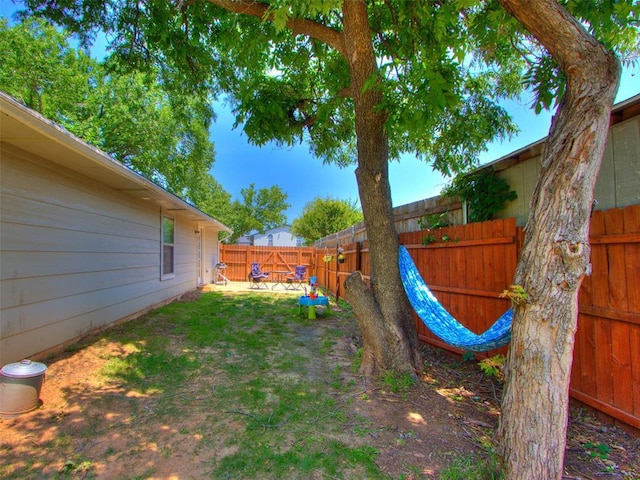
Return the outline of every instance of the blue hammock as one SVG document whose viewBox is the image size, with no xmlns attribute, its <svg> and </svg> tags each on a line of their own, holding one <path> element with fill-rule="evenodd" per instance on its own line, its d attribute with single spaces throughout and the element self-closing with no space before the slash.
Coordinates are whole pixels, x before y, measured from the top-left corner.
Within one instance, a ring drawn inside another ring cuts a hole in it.
<svg viewBox="0 0 640 480">
<path fill-rule="evenodd" d="M 482 352 L 500 347 L 509 343 L 511 336 L 511 326 L 513 314 L 513 309 L 507 310 L 490 328 L 480 335 L 474 333 L 462 325 L 446 311 L 429 289 L 422 278 L 409 253 L 404 246 L 400 246 L 399 257 L 400 272 L 405 291 L 415 311 L 429 330 L 445 342 L 463 350 Z"/>
</svg>

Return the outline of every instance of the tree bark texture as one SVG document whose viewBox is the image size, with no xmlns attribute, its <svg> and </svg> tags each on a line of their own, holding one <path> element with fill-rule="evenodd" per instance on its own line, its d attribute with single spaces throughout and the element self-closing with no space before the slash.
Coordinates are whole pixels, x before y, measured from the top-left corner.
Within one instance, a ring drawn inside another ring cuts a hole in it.
<svg viewBox="0 0 640 480">
<path fill-rule="evenodd" d="M 388 139 L 385 129 L 386 113 L 378 108 L 382 101 L 382 93 L 376 84 L 365 89 L 365 82 L 377 73 L 377 66 L 371 42 L 366 4 L 364 0 L 351 0 L 344 2 L 343 10 L 345 54 L 350 67 L 351 91 L 354 103 L 358 154 L 357 181 L 369 243 L 371 274 L 371 287 L 366 286 L 360 275 L 353 275 L 345 285 L 346 298 L 354 308 L 354 313 L 364 336 L 362 373 L 373 376 L 387 370 L 407 371 L 419 368 L 420 359 L 418 347 L 417 332 L 412 316 L 412 311 L 401 282 L 398 261 L 398 241 L 391 201 L 391 193 L 388 175 Z"/>
<path fill-rule="evenodd" d="M 528 296 L 527 304 L 515 308 L 511 343 L 508 356 L 501 419 L 497 435 L 506 478 L 515 480 L 534 479 L 562 479 L 568 413 L 569 385 L 578 312 L 578 291 L 584 275 L 588 273 L 590 250 L 588 232 L 595 183 L 606 144 L 611 107 L 618 87 L 620 68 L 617 59 L 584 30 L 580 24 L 554 0 L 499 0 L 505 9 L 522 23 L 551 53 L 566 77 L 566 92 L 554 117 L 542 157 L 541 172 L 532 197 L 523 250 L 515 273 L 514 284 L 522 285 Z"/>
</svg>

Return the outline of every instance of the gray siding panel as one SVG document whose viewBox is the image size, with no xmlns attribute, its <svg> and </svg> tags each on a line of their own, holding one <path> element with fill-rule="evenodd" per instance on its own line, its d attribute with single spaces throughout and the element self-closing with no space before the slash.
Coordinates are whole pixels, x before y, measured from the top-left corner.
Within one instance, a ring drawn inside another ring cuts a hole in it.
<svg viewBox="0 0 640 480">
<path fill-rule="evenodd" d="M 134 316 L 147 310 L 149 306 L 160 304 L 167 299 L 166 292 L 157 291 L 144 296 L 126 300 L 119 303 L 108 302 L 108 304 L 96 310 L 86 312 L 78 316 L 52 319 L 48 324 L 37 328 L 25 329 L 18 335 L 7 337 L 3 337 L 1 341 L 2 356 L 5 363 L 51 349 L 51 348 L 65 343 L 72 339 L 77 338 L 94 330 L 108 326 L 118 320 Z M 26 347 L 31 353 L 25 354 Z M 179 292 L 169 297 L 178 296 Z M 83 301 L 83 305 L 89 305 Z M 30 313 L 36 313 L 33 309 Z"/>
<path fill-rule="evenodd" d="M 4 292 L 2 298 L 3 315 L 7 315 L 7 309 L 43 302 L 110 289 L 119 286 L 135 286 L 157 275 L 158 269 L 156 265 L 144 268 L 124 269 L 108 271 L 85 273 L 52 275 L 10 280 L 0 282 L 0 287 Z"/>
<path fill-rule="evenodd" d="M 636 117 L 613 127 L 612 132 L 614 153 L 616 158 L 615 169 L 615 177 L 616 181 L 615 185 L 616 207 L 623 207 L 640 203 L 640 118 Z"/>
<path fill-rule="evenodd" d="M 83 232 L 90 226 L 89 232 L 108 235 L 116 233 L 121 236 L 136 238 L 145 238 L 157 240 L 158 230 L 157 222 L 147 225 L 139 223 L 123 216 L 115 217 L 55 203 L 56 198 L 48 200 L 27 198 L 22 195 L 13 195 L 12 193 L 2 191 L 6 201 L 11 203 L 12 208 L 2 220 L 8 223 L 28 224 L 32 226 L 51 227 L 66 230 Z M 140 216 L 139 220 L 144 220 Z"/>
<path fill-rule="evenodd" d="M 165 280 L 160 280 L 161 224 L 162 213 L 159 208 L 61 168 L 49 168 L 45 161 L 2 150 L 0 208 L 0 250 L 2 257 L 0 264 L 0 363 L 6 363 L 50 349 L 95 329 L 102 328 L 169 300 L 196 287 L 195 228 L 193 222 L 182 218 L 178 212 L 168 212 L 176 221 L 174 276 Z"/>
<path fill-rule="evenodd" d="M 42 227 L 23 224 L 16 224 L 3 222 L 2 238 L 3 242 L 3 250 L 15 252 L 31 252 L 70 253 L 108 253 L 112 254 L 131 253 L 148 253 L 150 249 L 159 252 L 159 230 L 157 239 L 133 237 L 119 235 L 115 229 L 112 234 L 95 233 L 90 231 L 66 230 L 54 227 Z"/>
<path fill-rule="evenodd" d="M 594 199 L 597 200 L 599 209 L 606 209 L 615 208 L 616 203 L 615 184 L 616 182 L 615 167 L 616 160 L 614 154 L 614 142 L 610 131 L 608 136 L 601 166 L 596 183 L 594 191 Z"/>
<path fill-rule="evenodd" d="M 14 251 L 4 256 L 0 265 L 0 280 L 21 279 L 28 279 L 37 278 L 41 276 L 107 272 L 115 270 L 138 269 L 149 267 L 158 268 L 158 252 L 121 252 L 117 254 L 110 252 L 39 252 L 30 250 L 28 251 Z"/>
<path fill-rule="evenodd" d="M 76 318 L 80 318 L 124 304 L 132 304 L 132 310 L 125 315 L 144 309 L 147 305 L 145 297 L 149 295 L 158 296 L 158 301 L 162 301 L 162 290 L 154 290 L 155 283 L 151 281 L 146 281 L 81 292 L 30 303 L 25 303 L 12 308 L 3 309 L 3 337 L 9 337 L 20 334 L 22 332 L 42 328 L 49 328 L 53 325 Z M 83 327 L 82 333 L 103 325 L 94 325 L 88 324 Z"/>
</svg>

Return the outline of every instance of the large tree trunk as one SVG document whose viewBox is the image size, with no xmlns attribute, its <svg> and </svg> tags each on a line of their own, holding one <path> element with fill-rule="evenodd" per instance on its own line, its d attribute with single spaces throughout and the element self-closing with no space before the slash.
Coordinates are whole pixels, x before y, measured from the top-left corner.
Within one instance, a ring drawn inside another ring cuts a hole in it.
<svg viewBox="0 0 640 480">
<path fill-rule="evenodd" d="M 378 71 L 371 42 L 366 3 L 362 0 L 351 0 L 344 3 L 344 39 L 345 51 L 351 74 L 351 92 L 354 101 L 358 155 L 357 182 L 369 243 L 371 274 L 371 286 L 367 287 L 359 274 L 352 275 L 345 283 L 346 298 L 350 303 L 363 335 L 363 353 L 362 370 L 364 374 L 372 376 L 387 370 L 413 370 L 419 367 L 419 354 L 416 328 L 412 318 L 411 309 L 401 283 L 398 262 L 398 242 L 393 215 L 388 174 L 388 140 L 384 125 L 387 115 L 379 109 L 382 99 L 381 90 L 375 85 L 365 89 L 365 82 Z"/>
<path fill-rule="evenodd" d="M 568 415 L 568 393 L 578 312 L 578 291 L 584 275 L 588 273 L 590 249 L 588 241 L 589 222 L 595 183 L 606 143 L 611 107 L 617 90 L 620 68 L 614 56 L 599 44 L 554 0 L 500 0 L 501 4 L 547 47 L 566 77 L 567 89 L 554 119 L 543 153 L 541 172 L 532 198 L 523 251 L 515 274 L 514 283 L 522 285 L 529 296 L 527 303 L 515 310 L 500 424 L 498 432 L 499 447 L 507 479 L 562 479 Z"/>
</svg>

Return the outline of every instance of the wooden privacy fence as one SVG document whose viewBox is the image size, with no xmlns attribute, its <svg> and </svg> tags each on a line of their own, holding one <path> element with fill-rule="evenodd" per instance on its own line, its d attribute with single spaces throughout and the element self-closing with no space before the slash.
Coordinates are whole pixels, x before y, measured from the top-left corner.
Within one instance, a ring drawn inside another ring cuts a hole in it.
<svg viewBox="0 0 640 480">
<path fill-rule="evenodd" d="M 227 267 L 224 274 L 230 281 L 246 281 L 251 269 L 251 262 L 258 262 L 263 271 L 285 271 L 294 272 L 295 266 L 302 265 L 306 266 L 309 275 L 315 275 L 315 263 L 316 249 L 312 247 L 278 247 L 235 245 L 226 245 L 222 244 L 220 250 L 220 261 L 225 263 Z"/>
<path fill-rule="evenodd" d="M 573 398 L 591 407 L 610 420 L 640 430 L 640 204 L 620 209 L 593 212 L 590 232 L 592 273 L 583 282 L 579 295 L 579 314 L 570 390 Z M 441 303 L 459 321 L 477 333 L 485 331 L 511 304 L 497 296 L 512 283 L 523 236 L 522 228 L 516 226 L 514 218 L 444 228 L 433 231 L 418 231 L 399 234 L 400 242 L 406 246 L 425 280 Z M 258 261 L 268 269 L 287 265 L 306 264 L 312 276 L 316 274 L 321 285 L 340 297 L 344 296 L 344 280 L 349 273 L 359 270 L 370 281 L 371 275 L 367 240 L 341 244 L 344 263 L 337 263 L 337 248 L 278 249 L 263 247 L 223 246 L 222 257 L 229 267 L 230 279 L 246 280 L 249 262 Z M 414 314 L 420 340 L 447 350 L 459 352 L 433 335 Z M 505 347 L 485 355 L 507 352 Z"/>
<path fill-rule="evenodd" d="M 597 212 L 592 214 L 590 235 L 592 274 L 583 281 L 579 296 L 579 317 L 571 381 L 571 396 L 613 418 L 640 429 L 640 205 Z"/>
</svg>

